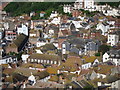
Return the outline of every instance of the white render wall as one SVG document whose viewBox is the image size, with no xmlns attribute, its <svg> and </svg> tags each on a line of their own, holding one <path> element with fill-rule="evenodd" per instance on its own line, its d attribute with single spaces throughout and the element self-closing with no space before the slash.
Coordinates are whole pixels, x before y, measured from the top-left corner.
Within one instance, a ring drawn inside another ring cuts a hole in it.
<svg viewBox="0 0 120 90">
<path fill-rule="evenodd" d="M 94 0 L 84 0 L 84 7 L 85 9 L 89 9 L 92 8 L 93 10 L 94 6 Z"/>
<path fill-rule="evenodd" d="M 46 42 L 37 42 L 36 45 L 38 47 L 40 47 L 46 44 Z"/>
<path fill-rule="evenodd" d="M 71 13 L 71 7 L 72 9 L 71 5 L 64 5 L 63 9 L 64 13 Z"/>
<path fill-rule="evenodd" d="M 108 43 L 112 46 L 116 45 L 119 41 L 119 36 L 114 34 L 110 34 L 109 33 L 108 38 L 107 44 Z"/>
<path fill-rule="evenodd" d="M 107 62 L 109 60 L 109 56 L 106 52 L 103 56 L 103 62 Z"/>
<path fill-rule="evenodd" d="M 13 63 L 17 62 L 17 58 L 12 59 L 11 57 L 7 57 L 9 58 L 1 59 L 0 61 L 0 65 L 3 64 Z M 15 60 L 15 61 L 14 62 L 14 60 Z"/>
<path fill-rule="evenodd" d="M 111 87 L 112 89 L 116 90 L 120 90 L 120 80 L 116 80 L 118 81 L 112 82 Z"/>
<path fill-rule="evenodd" d="M 27 60 L 30 55 L 26 54 L 23 54 L 21 57 L 23 61 L 23 62 L 27 63 Z"/>
<path fill-rule="evenodd" d="M 91 63 L 87 63 L 82 65 L 82 69 L 86 69 L 90 68 L 92 64 Z"/>
<path fill-rule="evenodd" d="M 0 39 L 2 39 L 3 35 L 2 31 L 0 31 Z"/>
<path fill-rule="evenodd" d="M 26 25 L 22 24 L 22 27 L 18 27 L 17 30 L 18 35 L 22 33 L 28 36 L 28 27 Z"/>
</svg>

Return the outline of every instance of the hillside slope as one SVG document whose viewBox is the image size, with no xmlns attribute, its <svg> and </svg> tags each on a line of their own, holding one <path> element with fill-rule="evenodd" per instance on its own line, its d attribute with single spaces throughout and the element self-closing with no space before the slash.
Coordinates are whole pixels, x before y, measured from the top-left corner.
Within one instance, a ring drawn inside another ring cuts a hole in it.
<svg viewBox="0 0 120 90">
<path fill-rule="evenodd" d="M 30 13 L 32 11 L 38 12 L 42 11 L 46 11 L 50 12 L 52 10 L 62 11 L 58 9 L 62 9 L 61 5 L 73 3 L 71 2 L 12 2 L 8 4 L 4 9 L 5 11 L 9 13 L 13 16 L 17 16 L 22 14 L 25 13 Z"/>
</svg>

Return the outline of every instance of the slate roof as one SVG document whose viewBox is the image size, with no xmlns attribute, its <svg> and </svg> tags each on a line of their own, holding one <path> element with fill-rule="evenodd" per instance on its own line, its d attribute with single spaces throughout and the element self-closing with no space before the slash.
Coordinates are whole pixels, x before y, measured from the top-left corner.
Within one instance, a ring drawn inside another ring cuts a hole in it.
<svg viewBox="0 0 120 90">
<path fill-rule="evenodd" d="M 120 60 L 120 49 L 118 50 L 111 50 L 107 52 L 110 56 L 110 58 L 119 58 Z"/>
<path fill-rule="evenodd" d="M 21 34 L 16 38 L 17 39 L 12 42 L 18 47 L 21 45 L 27 36 L 23 34 Z"/>
</svg>

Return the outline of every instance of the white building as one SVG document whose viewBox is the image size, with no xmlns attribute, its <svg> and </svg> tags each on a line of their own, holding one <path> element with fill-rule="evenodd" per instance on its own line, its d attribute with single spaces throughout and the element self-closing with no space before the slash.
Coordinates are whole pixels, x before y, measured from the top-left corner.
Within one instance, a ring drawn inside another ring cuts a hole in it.
<svg viewBox="0 0 120 90">
<path fill-rule="evenodd" d="M 10 23 L 6 22 L 4 24 L 5 29 L 9 29 L 9 24 Z"/>
<path fill-rule="evenodd" d="M 2 39 L 4 35 L 3 31 L 4 32 L 5 31 L 0 30 L 0 39 Z"/>
<path fill-rule="evenodd" d="M 103 62 L 105 62 L 109 61 L 109 57 L 110 57 L 108 53 L 105 53 L 103 56 Z"/>
<path fill-rule="evenodd" d="M 79 9 L 77 10 L 82 9 L 84 8 L 84 0 L 76 0 L 74 4 L 74 9 Z"/>
<path fill-rule="evenodd" d="M 112 82 L 111 86 L 112 90 L 120 90 L 120 80 L 119 80 Z"/>
<path fill-rule="evenodd" d="M 26 63 L 27 63 L 27 60 L 30 55 L 26 54 L 23 54 L 21 57 L 23 62 Z"/>
<path fill-rule="evenodd" d="M 111 61 L 117 66 L 119 66 L 120 64 L 120 50 L 113 50 L 106 52 L 103 56 L 103 62 L 106 62 Z"/>
<path fill-rule="evenodd" d="M 13 63 L 17 63 L 17 58 L 13 56 L 7 56 L 0 59 L 0 65 L 3 64 Z"/>
<path fill-rule="evenodd" d="M 101 62 L 97 59 L 96 58 L 92 64 L 93 66 L 99 64 Z"/>
<path fill-rule="evenodd" d="M 98 25 L 97 23 L 97 28 L 95 29 L 100 30 L 102 31 L 102 35 L 105 35 L 106 36 L 108 32 L 109 28 L 109 24 L 105 23 L 101 23 L 101 21 Z"/>
<path fill-rule="evenodd" d="M 28 26 L 23 24 L 17 27 L 17 31 L 18 35 L 22 33 L 28 36 Z"/>
<path fill-rule="evenodd" d="M 39 49 L 35 49 L 36 53 L 39 54 L 43 54 L 43 52 Z"/>
<path fill-rule="evenodd" d="M 64 13 L 71 13 L 72 7 L 71 5 L 64 5 L 63 10 Z"/>
<path fill-rule="evenodd" d="M 51 23 L 56 25 L 60 24 L 60 17 L 55 17 L 57 18 L 53 18 L 53 21 L 52 19 Z"/>
<path fill-rule="evenodd" d="M 4 32 L 3 34 L 4 31 L 4 27 L 2 23 L 0 23 L 0 39 L 4 38 L 3 37 Z"/>
<path fill-rule="evenodd" d="M 81 67 L 83 68 L 81 69 L 87 69 L 91 67 L 93 65 L 91 63 L 87 63 L 85 65 L 84 63 Z"/>
<path fill-rule="evenodd" d="M 95 9 L 95 5 L 94 0 L 76 0 L 74 4 L 74 9 L 83 9 L 91 11 L 94 11 Z"/>
<path fill-rule="evenodd" d="M 71 22 L 75 25 L 76 31 L 79 31 L 78 28 L 82 28 L 83 27 L 80 23 L 83 21 L 73 21 Z"/>
<path fill-rule="evenodd" d="M 31 85 L 34 86 L 36 82 L 35 75 L 34 77 L 32 73 L 31 72 L 31 76 L 28 77 L 28 80 Z"/>
<path fill-rule="evenodd" d="M 118 44 L 119 40 L 119 35 L 113 34 L 108 34 L 108 38 L 107 43 L 111 45 L 109 46 L 113 46 Z"/>
<path fill-rule="evenodd" d="M 91 62 L 83 64 L 82 63 L 82 67 L 81 65 L 82 69 L 88 69 L 93 66 L 96 65 L 98 65 L 100 63 L 98 59 L 96 59 L 92 62 Z"/>
<path fill-rule="evenodd" d="M 120 16 L 119 11 L 120 10 L 113 8 L 111 8 L 107 10 L 103 10 L 103 14 L 107 16 Z"/>
<path fill-rule="evenodd" d="M 94 11 L 94 6 L 95 8 L 94 4 L 94 0 L 84 0 L 84 8 L 87 10 Z"/>
<path fill-rule="evenodd" d="M 58 15 L 57 11 L 52 11 L 51 16 L 50 14 L 50 18 L 53 18 L 58 16 Z"/>
<path fill-rule="evenodd" d="M 42 42 L 44 41 L 40 42 L 42 41 L 38 41 L 36 44 L 37 47 L 40 47 L 46 44 L 48 43 L 46 42 Z"/>
</svg>

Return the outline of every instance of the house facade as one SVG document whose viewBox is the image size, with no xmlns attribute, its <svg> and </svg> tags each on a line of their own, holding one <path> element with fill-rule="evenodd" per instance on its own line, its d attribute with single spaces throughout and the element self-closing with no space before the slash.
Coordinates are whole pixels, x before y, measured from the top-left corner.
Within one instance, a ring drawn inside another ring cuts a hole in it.
<svg viewBox="0 0 120 90">
<path fill-rule="evenodd" d="M 113 82 L 112 81 L 111 86 L 112 90 L 116 90 L 115 89 L 119 90 L 120 88 L 120 80 L 118 80 Z"/>
<path fill-rule="evenodd" d="M 95 54 L 97 51 L 98 53 L 98 49 L 101 43 L 98 41 L 93 42 L 95 41 L 93 41 L 91 41 L 86 44 L 85 45 L 84 49 L 85 48 L 85 50 L 84 50 L 86 55 L 89 54 L 91 56 Z"/>
<path fill-rule="evenodd" d="M 114 34 L 110 33 L 112 34 L 108 34 L 108 38 L 107 43 L 111 46 L 117 45 L 119 41 L 119 35 Z"/>
<path fill-rule="evenodd" d="M 109 24 L 105 23 L 101 23 L 101 21 L 98 25 L 97 23 L 97 28 L 95 29 L 100 30 L 102 30 L 102 35 L 105 35 L 106 37 L 108 30 L 109 32 Z"/>
<path fill-rule="evenodd" d="M 118 66 L 120 65 L 120 50 L 113 50 L 106 52 L 103 56 L 103 62 L 111 61 L 114 62 L 115 65 Z"/>
<path fill-rule="evenodd" d="M 72 6 L 70 5 L 64 5 L 63 8 L 63 12 L 66 13 L 71 13 L 72 9 Z"/>
<path fill-rule="evenodd" d="M 4 36 L 4 31 L 0 30 L 0 38 L 1 40 Z"/>
<path fill-rule="evenodd" d="M 28 36 L 28 26 L 23 24 L 21 26 L 20 24 L 17 28 L 17 31 L 18 35 L 22 34 L 26 34 L 24 35 Z"/>
<path fill-rule="evenodd" d="M 74 4 L 74 9 L 79 9 L 77 10 L 82 9 L 84 8 L 84 4 L 83 0 L 76 0 Z"/>
<path fill-rule="evenodd" d="M 75 27 L 73 23 L 61 23 L 59 29 L 59 30 L 63 30 L 74 31 L 75 29 Z"/>
<path fill-rule="evenodd" d="M 84 0 L 84 6 L 85 10 L 94 11 L 95 4 L 94 0 Z"/>
<path fill-rule="evenodd" d="M 11 41 L 15 39 L 16 39 L 17 35 L 16 30 L 11 30 L 7 29 L 9 30 L 5 30 L 5 36 L 6 40 L 10 40 Z"/>
<path fill-rule="evenodd" d="M 92 63 L 88 63 L 84 64 L 80 67 L 83 69 L 87 69 L 91 67 L 92 65 Z"/>
<path fill-rule="evenodd" d="M 33 54 L 29 56 L 27 60 L 27 62 L 34 63 L 48 64 L 51 64 L 49 65 L 53 64 L 60 65 L 61 61 L 59 56 L 54 55 L 42 54 Z"/>
<path fill-rule="evenodd" d="M 17 62 L 17 57 L 13 56 L 7 56 L 0 59 L 0 65 L 3 64 L 13 63 L 17 63 L 18 61 Z"/>
<path fill-rule="evenodd" d="M 22 56 L 21 57 L 23 62 L 26 63 L 27 63 L 27 60 L 30 55 L 26 54 L 22 54 Z"/>
<path fill-rule="evenodd" d="M 62 54 L 68 54 L 70 49 L 70 43 L 65 41 L 62 43 Z"/>
</svg>

